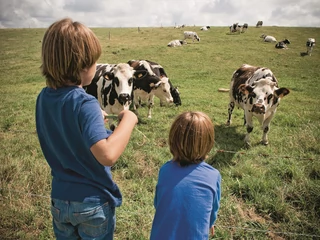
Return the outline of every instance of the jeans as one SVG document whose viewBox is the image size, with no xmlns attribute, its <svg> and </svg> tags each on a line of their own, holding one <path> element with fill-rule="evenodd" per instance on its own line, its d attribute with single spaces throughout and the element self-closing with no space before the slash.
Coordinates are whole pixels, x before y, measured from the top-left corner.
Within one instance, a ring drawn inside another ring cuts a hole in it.
<svg viewBox="0 0 320 240">
<path fill-rule="evenodd" d="M 108 203 L 100 204 L 102 203 L 86 203 L 67 201 L 60 200 L 56 199 L 52 199 L 51 213 L 53 217 L 53 229 L 57 240 L 71 240 L 75 239 L 92 240 L 112 240 L 115 227 L 115 207 L 110 207 Z"/>
</svg>

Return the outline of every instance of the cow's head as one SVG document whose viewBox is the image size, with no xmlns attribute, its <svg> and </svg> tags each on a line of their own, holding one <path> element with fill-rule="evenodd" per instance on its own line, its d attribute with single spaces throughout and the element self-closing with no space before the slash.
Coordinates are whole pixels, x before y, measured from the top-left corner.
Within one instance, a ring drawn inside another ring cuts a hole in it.
<svg viewBox="0 0 320 240">
<path fill-rule="evenodd" d="M 289 89 L 285 88 L 277 88 L 277 82 L 274 82 L 271 77 L 266 77 L 256 81 L 251 85 L 246 84 L 242 84 L 238 87 L 240 92 L 245 95 L 246 103 L 246 107 L 248 111 L 257 114 L 265 114 L 270 108 L 274 106 L 276 107 L 279 103 L 281 98 L 290 93 Z"/>
<path fill-rule="evenodd" d="M 161 106 L 165 105 L 169 103 L 173 103 L 173 98 L 172 98 L 169 80 L 166 76 L 160 76 L 160 81 L 157 83 L 152 85 L 152 90 L 155 96 L 157 96 L 160 100 L 160 104 Z"/>
<path fill-rule="evenodd" d="M 132 67 L 125 63 L 120 63 L 113 67 L 113 68 L 110 72 L 106 72 L 104 75 L 105 80 L 110 81 L 112 81 L 112 84 L 114 89 L 117 94 L 117 98 L 120 104 L 125 105 L 131 105 L 133 86 L 133 82 L 134 72 L 135 72 Z"/>
</svg>

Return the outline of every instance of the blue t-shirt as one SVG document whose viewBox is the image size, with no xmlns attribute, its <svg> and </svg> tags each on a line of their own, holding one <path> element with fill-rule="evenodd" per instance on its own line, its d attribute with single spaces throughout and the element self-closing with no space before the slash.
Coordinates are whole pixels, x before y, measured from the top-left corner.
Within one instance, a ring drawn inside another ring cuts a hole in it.
<svg viewBox="0 0 320 240">
<path fill-rule="evenodd" d="M 150 239 L 155 240 L 208 240 L 210 227 L 215 223 L 220 203 L 220 194 L 221 176 L 218 170 L 204 162 L 197 164 L 191 164 L 182 168 L 178 163 L 171 160 L 164 164 L 160 169 L 159 174 L 154 201 L 154 205 L 156 210 L 153 221 Z"/>
<path fill-rule="evenodd" d="M 104 202 L 108 201 L 110 205 L 115 207 L 121 205 L 122 199 L 121 193 L 118 187 L 112 180 L 111 168 L 101 165 L 95 158 L 90 150 L 91 146 L 100 140 L 108 138 L 112 132 L 106 129 L 104 123 L 99 103 L 96 98 L 86 93 L 83 88 L 74 86 L 55 89 L 45 87 L 40 93 L 37 99 L 36 106 L 36 127 L 39 140 L 44 156 L 51 168 L 52 178 L 52 186 L 51 197 L 64 200 L 83 202 Z"/>
</svg>

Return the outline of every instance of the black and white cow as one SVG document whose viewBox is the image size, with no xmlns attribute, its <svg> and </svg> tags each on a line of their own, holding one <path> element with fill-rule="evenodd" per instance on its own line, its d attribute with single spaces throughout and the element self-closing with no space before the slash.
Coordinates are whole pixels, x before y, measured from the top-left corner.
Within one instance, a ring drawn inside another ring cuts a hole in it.
<svg viewBox="0 0 320 240">
<path fill-rule="evenodd" d="M 117 64 L 97 64 L 96 68 L 96 72 L 91 84 L 85 87 L 86 92 L 92 95 L 97 98 L 99 102 L 102 109 L 108 114 L 118 114 L 125 109 L 129 109 L 132 102 L 133 82 L 134 72 L 133 68 L 126 63 L 121 63 Z"/>
<path fill-rule="evenodd" d="M 202 31 L 206 31 L 210 29 L 210 26 L 204 26 L 199 29 Z"/>
<path fill-rule="evenodd" d="M 288 49 L 287 44 L 290 44 L 290 41 L 288 39 L 284 39 L 283 41 L 278 42 L 275 46 L 275 48 L 282 49 Z"/>
<path fill-rule="evenodd" d="M 238 32 L 240 35 L 242 28 L 238 23 L 234 23 L 233 25 L 229 26 L 230 32 L 230 33 L 234 33 Z"/>
<path fill-rule="evenodd" d="M 190 31 L 184 31 L 184 40 L 188 39 L 192 39 L 193 43 L 195 39 L 196 40 L 199 42 L 200 42 L 200 38 L 197 34 L 196 32 Z"/>
<path fill-rule="evenodd" d="M 282 97 L 285 96 L 291 92 L 286 88 L 279 88 L 277 79 L 276 78 L 270 69 L 263 67 L 258 67 L 244 64 L 234 72 L 231 80 L 229 93 L 230 97 L 230 102 L 228 106 L 228 119 L 226 125 L 231 125 L 231 116 L 235 106 L 241 107 L 244 111 L 245 122 L 247 130 L 247 133 L 245 139 L 245 143 L 250 147 L 250 134 L 253 129 L 253 117 L 256 117 L 262 126 L 263 133 L 261 143 L 267 146 L 268 142 L 268 135 L 270 123 L 276 112 L 278 106 Z"/>
<path fill-rule="evenodd" d="M 160 99 L 160 105 L 162 106 L 173 102 L 176 106 L 181 105 L 181 101 L 180 96 L 178 89 L 174 87 L 168 78 L 162 66 L 157 63 L 146 60 L 131 60 L 127 62 L 135 71 L 134 89 L 133 92 L 134 97 L 133 99 L 135 112 L 138 114 L 138 110 L 141 102 L 147 102 L 148 110 L 148 118 L 151 118 L 151 110 L 154 105 L 154 95 Z"/>
<path fill-rule="evenodd" d="M 166 45 L 169 47 L 175 47 L 185 45 L 188 43 L 184 40 L 173 40 L 171 41 Z"/>
<path fill-rule="evenodd" d="M 258 21 L 256 25 L 256 27 L 262 27 L 263 23 L 263 21 Z"/>
<path fill-rule="evenodd" d="M 259 37 L 264 39 L 264 42 L 277 42 L 276 38 L 272 36 L 264 34 L 263 34 Z"/>
<path fill-rule="evenodd" d="M 316 43 L 314 38 L 308 38 L 307 42 L 306 43 L 307 51 L 307 55 L 311 56 L 311 55 L 313 48 L 314 47 Z"/>
<path fill-rule="evenodd" d="M 248 24 L 246 23 L 244 23 L 244 25 L 242 27 L 241 33 L 245 33 L 246 32 L 248 28 Z"/>
</svg>

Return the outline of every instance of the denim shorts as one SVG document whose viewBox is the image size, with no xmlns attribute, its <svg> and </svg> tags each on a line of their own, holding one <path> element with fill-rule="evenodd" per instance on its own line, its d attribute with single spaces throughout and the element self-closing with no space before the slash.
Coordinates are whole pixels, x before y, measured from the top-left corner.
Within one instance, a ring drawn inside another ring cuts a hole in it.
<svg viewBox="0 0 320 240">
<path fill-rule="evenodd" d="M 108 203 L 100 204 L 102 203 L 86 203 L 67 201 L 60 200 L 56 199 L 52 199 L 51 212 L 53 219 L 53 229 L 57 240 L 71 240 L 75 239 L 92 240 L 112 240 L 115 227 L 115 207 L 110 207 Z"/>
</svg>

